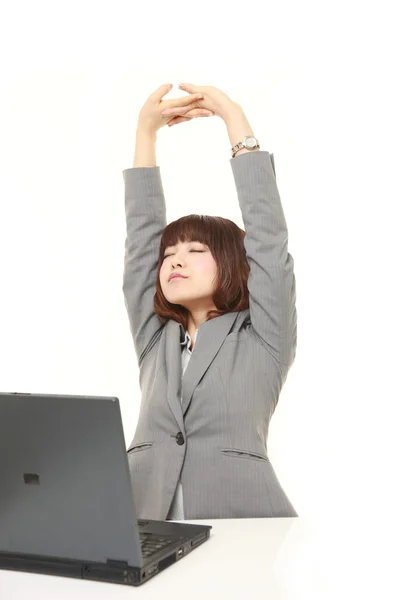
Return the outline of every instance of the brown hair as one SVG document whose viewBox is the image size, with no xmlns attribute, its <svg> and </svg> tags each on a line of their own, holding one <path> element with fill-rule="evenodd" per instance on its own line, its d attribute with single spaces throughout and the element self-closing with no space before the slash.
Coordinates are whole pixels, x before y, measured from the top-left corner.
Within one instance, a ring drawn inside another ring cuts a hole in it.
<svg viewBox="0 0 400 600">
<path fill-rule="evenodd" d="M 191 214 L 170 223 L 164 228 L 160 244 L 156 288 L 156 293 L 154 297 L 154 309 L 160 321 L 164 323 L 171 319 L 175 320 L 187 330 L 188 326 L 189 312 L 184 306 L 169 303 L 162 292 L 159 275 L 164 258 L 165 249 L 180 242 L 186 242 L 195 241 L 206 244 L 209 248 L 217 265 L 217 278 L 216 289 L 212 297 L 213 304 L 218 308 L 207 312 L 207 321 L 227 313 L 249 309 L 249 295 L 247 285 L 250 269 L 244 245 L 244 238 L 247 233 L 229 219 L 214 216 Z"/>
</svg>

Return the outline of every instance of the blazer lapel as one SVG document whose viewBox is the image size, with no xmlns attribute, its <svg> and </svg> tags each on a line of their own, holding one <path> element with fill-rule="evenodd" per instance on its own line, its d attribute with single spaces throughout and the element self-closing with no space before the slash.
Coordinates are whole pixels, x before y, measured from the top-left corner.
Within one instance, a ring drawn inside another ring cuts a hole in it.
<svg viewBox="0 0 400 600">
<path fill-rule="evenodd" d="M 182 349 L 180 343 L 184 338 L 185 333 L 182 326 L 177 322 L 171 319 L 166 326 L 166 358 L 168 378 L 167 391 L 167 399 L 171 409 L 180 427 L 184 428 L 183 418 L 190 404 L 194 390 L 208 368 L 217 353 L 241 312 L 244 319 L 248 311 L 239 311 L 226 314 L 201 324 L 198 331 L 194 350 L 186 369 L 185 373 L 182 379 L 181 353 Z M 181 382 L 182 384 L 182 406 L 180 400 Z"/>
</svg>

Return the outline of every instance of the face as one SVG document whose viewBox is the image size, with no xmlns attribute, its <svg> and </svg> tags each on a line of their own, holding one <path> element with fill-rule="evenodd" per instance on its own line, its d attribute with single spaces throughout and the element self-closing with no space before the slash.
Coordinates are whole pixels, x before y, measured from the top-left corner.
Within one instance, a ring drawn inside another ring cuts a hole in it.
<svg viewBox="0 0 400 600">
<path fill-rule="evenodd" d="M 182 305 L 190 311 L 214 308 L 211 298 L 215 289 L 217 272 L 217 266 L 209 248 L 205 244 L 198 242 L 180 242 L 175 246 L 165 248 L 164 259 L 160 271 L 160 282 L 162 290 L 166 298 L 170 303 Z M 170 275 L 175 272 L 179 272 L 186 276 L 186 279 L 179 278 L 168 280 Z"/>
</svg>

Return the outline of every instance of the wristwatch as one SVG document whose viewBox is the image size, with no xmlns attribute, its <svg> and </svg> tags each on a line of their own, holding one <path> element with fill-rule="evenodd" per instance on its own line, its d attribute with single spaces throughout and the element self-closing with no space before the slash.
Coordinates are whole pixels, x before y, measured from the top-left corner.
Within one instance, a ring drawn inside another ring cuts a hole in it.
<svg viewBox="0 0 400 600">
<path fill-rule="evenodd" d="M 231 152 L 232 158 L 236 156 L 234 155 L 241 149 L 245 147 L 246 148 L 250 150 L 255 149 L 260 147 L 259 141 L 253 136 L 246 136 L 243 140 L 238 142 L 232 149 L 231 147 Z"/>
</svg>

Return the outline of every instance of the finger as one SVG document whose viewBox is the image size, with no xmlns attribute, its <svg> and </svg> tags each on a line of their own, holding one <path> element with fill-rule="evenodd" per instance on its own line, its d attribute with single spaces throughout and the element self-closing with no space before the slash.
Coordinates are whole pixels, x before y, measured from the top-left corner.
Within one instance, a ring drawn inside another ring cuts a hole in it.
<svg viewBox="0 0 400 600">
<path fill-rule="evenodd" d="M 200 106 L 200 100 L 196 100 L 198 101 L 193 102 L 187 106 L 179 107 L 174 106 L 170 108 L 166 108 L 162 110 L 161 115 L 163 116 L 180 115 L 185 114 L 189 111 L 195 109 L 207 110 Z"/>
<path fill-rule="evenodd" d="M 204 95 L 200 93 L 191 94 L 190 95 L 165 101 L 164 102 L 163 112 L 168 109 L 175 108 L 180 108 L 188 106 L 189 104 L 203 99 Z"/>
<path fill-rule="evenodd" d="M 213 112 L 205 109 L 194 109 L 187 112 L 186 112 L 184 116 L 187 117 L 192 117 L 190 118 L 198 117 L 213 116 L 214 114 Z"/>
<path fill-rule="evenodd" d="M 151 98 L 155 100 L 161 101 L 161 100 L 166 94 L 172 90 L 173 86 L 173 84 L 163 84 L 151 94 Z"/>
<path fill-rule="evenodd" d="M 165 118 L 170 118 L 175 116 L 192 118 L 197 117 L 212 116 L 215 114 L 214 113 L 205 109 L 201 109 L 196 108 L 186 111 L 180 111 L 175 113 L 164 115 L 162 116 Z"/>
<path fill-rule="evenodd" d="M 205 113 L 191 115 L 193 114 L 191 113 L 196 111 L 190 111 L 192 112 L 186 114 L 186 116 L 179 116 L 175 117 L 168 122 L 168 126 L 170 127 L 177 124 L 188 121 L 192 120 L 192 118 L 197 118 L 213 116 L 215 114 L 210 111 L 205 111 Z"/>
<path fill-rule="evenodd" d="M 188 92 L 190 93 L 194 92 L 194 88 L 193 84 L 187 83 L 180 83 L 178 86 L 178 88 Z"/>
<path fill-rule="evenodd" d="M 192 119 L 185 117 L 175 117 L 168 123 L 168 127 L 171 127 L 177 124 L 189 121 Z"/>
</svg>

